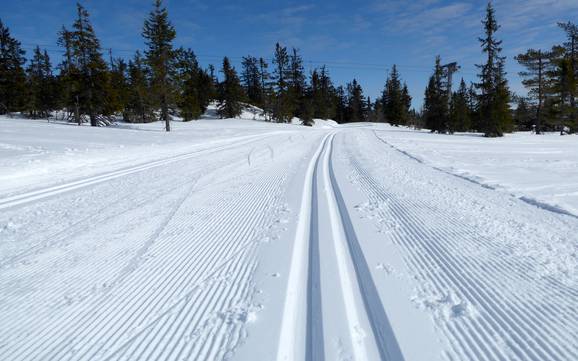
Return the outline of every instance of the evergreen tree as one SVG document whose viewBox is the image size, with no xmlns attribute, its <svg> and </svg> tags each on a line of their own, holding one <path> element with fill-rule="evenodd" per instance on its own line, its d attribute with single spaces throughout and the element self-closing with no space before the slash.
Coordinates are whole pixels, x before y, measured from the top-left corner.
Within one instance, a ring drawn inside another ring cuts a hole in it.
<svg viewBox="0 0 578 361">
<path fill-rule="evenodd" d="M 224 76 L 224 80 L 220 85 L 220 91 L 218 113 L 221 118 L 234 118 L 240 115 L 242 111 L 242 104 L 241 102 L 244 96 L 242 87 L 238 76 L 235 69 L 231 65 L 228 58 L 226 56 L 223 61 L 223 65 L 222 72 Z"/>
<path fill-rule="evenodd" d="M 529 91 L 529 95 L 537 101 L 536 110 L 536 119 L 535 130 L 536 134 L 541 134 L 542 130 L 542 113 L 545 99 L 551 85 L 549 84 L 550 80 L 548 76 L 551 71 L 553 54 L 552 52 L 530 49 L 525 53 L 519 55 L 514 58 L 527 70 L 519 72 L 519 75 L 525 79 L 521 82 Z"/>
<path fill-rule="evenodd" d="M 297 117 L 302 117 L 301 111 L 306 107 L 302 104 L 304 100 L 306 87 L 305 82 L 305 78 L 302 58 L 298 52 L 297 49 L 293 48 L 292 53 L 289 57 L 290 68 L 288 82 L 288 89 L 289 101 L 292 112 L 292 116 Z"/>
<path fill-rule="evenodd" d="M 128 79 L 129 91 L 127 105 L 127 121 L 131 122 L 144 123 L 153 121 L 154 117 L 150 95 L 150 88 L 148 80 L 148 70 L 145 65 L 141 54 L 137 51 L 133 59 L 129 62 L 128 69 Z"/>
<path fill-rule="evenodd" d="M 180 110 L 180 114 L 184 121 L 189 121 L 193 119 L 198 119 L 204 113 L 207 108 L 209 100 L 206 94 L 208 89 L 202 89 L 208 85 L 208 77 L 200 68 L 194 52 L 190 49 L 185 49 L 181 48 L 176 51 L 176 80 L 178 84 L 177 104 Z"/>
<path fill-rule="evenodd" d="M 509 91 L 505 74 L 504 66 L 505 58 L 500 56 L 502 50 L 501 45 L 501 41 L 496 40 L 495 35 L 499 28 L 495 16 L 495 12 L 492 3 L 489 2 L 486 9 L 486 16 L 482 23 L 484 26 L 485 36 L 479 39 L 483 51 L 486 55 L 486 60 L 485 64 L 477 65 L 480 70 L 479 78 L 480 82 L 476 85 L 480 91 L 479 98 L 479 108 L 482 130 L 487 137 L 499 137 L 511 127 L 509 103 Z"/>
<path fill-rule="evenodd" d="M 258 59 L 251 56 L 243 57 L 242 64 L 241 80 L 249 103 L 258 107 L 263 107 L 264 103 L 264 99 L 263 82 L 261 78 L 260 64 Z"/>
<path fill-rule="evenodd" d="M 525 97 L 517 97 L 516 99 L 517 107 L 514 113 L 514 119 L 515 125 L 517 130 L 523 130 L 527 131 L 532 129 L 533 121 L 536 112 L 531 109 L 532 107 L 528 101 Z"/>
<path fill-rule="evenodd" d="M 575 129 L 578 128 L 578 106 L 576 99 L 578 96 L 578 25 L 571 22 L 559 23 L 559 27 L 566 33 L 567 41 L 564 45 L 566 52 L 565 61 L 563 65 L 564 69 L 562 69 L 564 78 L 562 81 L 566 92 L 567 92 L 570 123 L 574 126 Z"/>
<path fill-rule="evenodd" d="M 273 84 L 271 80 L 271 75 L 268 70 L 269 65 L 263 58 L 259 58 L 259 77 L 262 94 L 262 103 L 261 105 L 263 109 L 265 118 L 271 121 L 271 116 L 273 113 L 273 107 L 275 95 L 273 88 Z"/>
<path fill-rule="evenodd" d="M 32 118 L 48 118 L 51 112 L 54 108 L 56 104 L 55 99 L 55 82 L 49 57 L 46 51 L 42 52 L 38 46 L 34 50 L 32 58 L 26 70 L 27 74 L 27 79 L 28 99 L 26 108 Z"/>
<path fill-rule="evenodd" d="M 408 99 L 409 95 L 407 87 L 403 88 L 402 87 L 398 71 L 396 65 L 394 65 L 392 70 L 388 77 L 382 98 L 384 115 L 385 120 L 392 125 L 397 126 L 406 124 L 407 122 L 408 115 L 411 98 Z"/>
<path fill-rule="evenodd" d="M 449 132 L 453 133 L 457 131 L 461 132 L 469 130 L 471 126 L 470 113 L 468 102 L 468 89 L 464 80 L 462 78 L 458 91 L 453 93 L 450 104 L 449 125 L 448 123 Z"/>
<path fill-rule="evenodd" d="M 347 94 L 348 100 L 347 99 L 346 122 L 362 122 L 366 120 L 366 115 L 365 100 L 362 88 L 359 84 L 355 78 L 351 83 L 347 84 Z"/>
<path fill-rule="evenodd" d="M 5 26 L 0 19 L 0 114 L 22 110 L 24 104 L 26 76 L 23 66 L 25 62 L 25 52 L 22 50 L 20 42 L 11 36 L 9 28 Z"/>
<path fill-rule="evenodd" d="M 276 95 L 272 109 L 273 117 L 277 122 L 288 122 L 291 120 L 293 113 L 293 106 L 290 93 L 289 92 L 289 80 L 291 76 L 290 59 L 286 48 L 277 43 L 275 49 L 273 63 L 275 67 L 273 74 L 273 78 L 275 82 L 275 89 Z"/>
<path fill-rule="evenodd" d="M 68 30 L 63 26 L 58 35 L 58 45 L 65 49 L 63 60 L 58 67 L 60 71 L 58 78 L 58 83 L 60 87 L 61 94 L 59 98 L 59 103 L 65 107 L 69 114 L 74 114 L 74 119 L 78 126 L 82 124 L 79 101 L 81 76 L 77 65 L 73 59 L 73 51 L 72 46 L 73 32 Z"/>
<path fill-rule="evenodd" d="M 77 3 L 77 18 L 73 25 L 73 30 L 69 31 L 63 28 L 60 34 L 59 44 L 65 47 L 65 55 L 64 62 L 61 66 L 67 90 L 65 94 L 70 97 L 63 102 L 69 106 L 74 104 L 76 122 L 81 125 L 81 114 L 88 114 L 91 126 L 98 126 L 97 115 L 105 113 L 108 93 L 108 71 L 107 66 L 102 56 L 100 43 L 89 20 L 89 14 L 87 10 Z"/>
<path fill-rule="evenodd" d="M 128 64 L 121 58 L 116 59 L 111 59 L 111 67 L 109 77 L 109 81 L 107 93 L 108 93 L 105 114 L 112 114 L 121 113 L 125 121 L 128 118 L 127 109 L 130 91 L 128 81 Z"/>
<path fill-rule="evenodd" d="M 151 83 L 152 89 L 156 102 L 160 107 L 161 115 L 160 119 L 165 121 L 166 132 L 170 131 L 170 126 L 169 109 L 171 102 L 173 90 L 173 77 L 175 56 L 172 43 L 176 35 L 176 31 L 169 21 L 167 8 L 163 7 L 162 0 L 155 0 L 153 9 L 145 21 L 142 34 L 148 48 L 145 53 L 148 65 L 151 70 Z"/>
<path fill-rule="evenodd" d="M 425 92 L 424 109 L 423 113 L 426 128 L 430 129 L 431 132 L 446 133 L 448 130 L 448 105 L 447 92 L 443 83 L 444 73 L 441 64 L 441 58 L 437 55 L 433 74 L 430 78 L 428 85 Z"/>
<path fill-rule="evenodd" d="M 339 123 L 344 123 L 349 121 L 348 112 L 347 102 L 347 98 L 344 87 L 339 85 L 336 89 L 335 94 L 336 110 L 335 121 Z"/>
</svg>

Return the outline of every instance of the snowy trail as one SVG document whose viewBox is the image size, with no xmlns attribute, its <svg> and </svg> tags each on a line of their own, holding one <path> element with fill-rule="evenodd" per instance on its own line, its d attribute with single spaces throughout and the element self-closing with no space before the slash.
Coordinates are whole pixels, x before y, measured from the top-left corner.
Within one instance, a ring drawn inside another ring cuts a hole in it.
<svg viewBox="0 0 578 361">
<path fill-rule="evenodd" d="M 321 360 L 337 358 L 331 339 L 336 338 L 348 344 L 355 360 L 404 360 L 382 305 L 364 256 L 361 250 L 341 193 L 339 189 L 331 163 L 335 133 L 326 136 L 316 154 L 311 158 L 307 173 L 291 266 L 277 360 Z M 321 270 L 321 263 L 330 263 L 331 271 Z M 333 329 L 342 329 L 342 334 L 332 335 Z M 338 274 L 337 287 L 333 286 L 334 274 Z M 337 302 L 343 303 L 341 310 L 333 305 Z M 324 308 L 323 298 L 330 300 L 330 305 L 326 300 Z M 326 333 L 330 334 L 329 339 L 323 338 Z M 336 320 L 340 320 L 341 325 L 336 325 Z"/>
<path fill-rule="evenodd" d="M 389 133 L 366 124 L 320 129 L 290 128 L 278 131 L 242 132 L 226 141 L 199 143 L 171 158 L 154 159 L 146 153 L 141 162 L 119 169 L 105 168 L 97 174 L 0 198 L 0 360 L 316 360 L 404 361 L 415 360 L 578 360 L 578 219 L 531 206 L 517 198 L 476 184 L 415 160 L 387 145 Z"/>
</svg>

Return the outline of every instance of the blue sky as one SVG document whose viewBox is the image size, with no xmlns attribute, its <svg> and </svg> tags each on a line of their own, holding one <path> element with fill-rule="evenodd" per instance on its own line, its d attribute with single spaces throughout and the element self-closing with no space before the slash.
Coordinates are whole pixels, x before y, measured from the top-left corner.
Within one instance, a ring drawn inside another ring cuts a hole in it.
<svg viewBox="0 0 578 361">
<path fill-rule="evenodd" d="M 177 30 L 176 44 L 192 48 L 203 65 L 215 64 L 218 68 L 223 56 L 228 55 L 238 64 L 240 57 L 248 54 L 270 58 L 276 41 L 300 49 L 308 69 L 327 63 L 333 79 L 337 84 L 343 84 L 355 77 L 361 82 L 366 94 L 373 98 L 381 93 L 388 69 L 397 63 L 403 79 L 408 83 L 416 108 L 422 105 L 423 92 L 436 55 L 441 55 L 444 62 L 456 61 L 463 67 L 456 77 L 464 77 L 467 81 L 475 80 L 475 64 L 481 62 L 482 57 L 477 39 L 482 33 L 481 22 L 486 1 L 413 0 L 323 1 L 276 1 L 254 0 L 239 1 L 165 0 L 171 19 Z M 517 72 L 521 70 L 512 57 L 530 47 L 546 48 L 563 41 L 563 34 L 556 26 L 557 21 L 578 20 L 578 0 L 499 0 L 494 2 L 498 20 L 502 27 L 497 36 L 502 38 L 512 90 L 524 94 Z M 69 26 L 75 17 L 75 0 L 1 0 L 0 16 L 29 53 L 35 43 L 46 47 L 55 59 L 59 57 L 55 35 L 62 25 Z M 114 56 L 129 57 L 132 52 L 144 46 L 140 33 L 143 21 L 151 7 L 152 0 L 88 0 L 82 2 L 87 8 L 103 47 L 112 48 Z"/>
</svg>

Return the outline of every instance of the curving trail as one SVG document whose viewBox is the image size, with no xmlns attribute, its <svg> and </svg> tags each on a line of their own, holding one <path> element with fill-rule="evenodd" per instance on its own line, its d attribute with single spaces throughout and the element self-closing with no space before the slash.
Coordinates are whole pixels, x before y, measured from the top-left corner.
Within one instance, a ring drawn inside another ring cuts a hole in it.
<svg viewBox="0 0 578 361">
<path fill-rule="evenodd" d="M 547 211 L 431 167 L 387 145 L 388 133 L 370 125 L 359 124 L 328 129 L 287 129 L 234 138 L 219 144 L 192 147 L 189 152 L 95 175 L 0 198 L 0 360 L 368 360 L 578 360 L 578 267 L 573 261 L 578 248 L 578 219 Z"/>
</svg>

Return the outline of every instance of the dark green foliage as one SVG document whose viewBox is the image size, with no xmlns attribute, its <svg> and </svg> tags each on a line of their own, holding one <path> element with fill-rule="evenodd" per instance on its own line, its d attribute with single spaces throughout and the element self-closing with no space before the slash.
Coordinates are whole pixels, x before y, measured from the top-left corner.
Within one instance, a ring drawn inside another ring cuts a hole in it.
<svg viewBox="0 0 578 361">
<path fill-rule="evenodd" d="M 392 70 L 388 77 L 382 97 L 384 117 L 386 122 L 388 122 L 392 125 L 397 126 L 406 124 L 408 119 L 409 109 L 411 105 L 411 98 L 408 91 L 407 86 L 402 87 L 399 74 L 396 65 L 394 65 Z"/>
<path fill-rule="evenodd" d="M 485 37 L 479 39 L 483 51 L 486 55 L 486 60 L 485 64 L 477 65 L 480 70 L 479 76 L 480 82 L 476 85 L 480 92 L 478 96 L 479 104 L 479 115 L 481 122 L 481 129 L 487 137 L 502 137 L 504 133 L 512 130 L 511 114 L 509 106 L 510 96 L 504 69 L 505 57 L 500 56 L 502 50 L 501 45 L 501 41 L 496 40 L 495 35 L 499 28 L 495 18 L 495 12 L 492 3 L 489 1 L 486 11 L 486 16 L 482 23 L 484 26 Z"/>
<path fill-rule="evenodd" d="M 324 66 L 319 69 L 314 69 L 310 78 L 310 90 L 309 97 L 311 98 L 314 115 L 315 118 L 322 119 L 331 119 L 335 117 L 336 111 L 336 106 L 337 102 L 335 89 L 325 66 Z"/>
<path fill-rule="evenodd" d="M 360 85 L 355 78 L 351 83 L 347 84 L 347 92 L 348 98 L 346 112 L 346 122 L 361 122 L 366 121 L 366 106 L 365 99 L 361 85 Z"/>
<path fill-rule="evenodd" d="M 529 102 L 525 97 L 517 97 L 516 101 L 517 105 L 516 109 L 514 112 L 514 123 L 517 130 L 522 131 L 527 131 L 532 130 L 532 126 L 534 123 L 534 118 L 536 113 Z"/>
<path fill-rule="evenodd" d="M 169 21 L 167 9 L 163 7 L 162 0 L 155 0 L 154 7 L 145 21 L 142 34 L 148 48 L 145 53 L 146 57 L 146 61 L 151 70 L 151 89 L 155 106 L 160 107 L 160 119 L 165 121 L 166 131 L 170 131 L 170 126 L 169 109 L 174 98 L 173 96 L 174 92 L 173 86 L 175 54 L 172 43 L 176 35 L 176 31 Z"/>
<path fill-rule="evenodd" d="M 448 128 L 450 133 L 467 131 L 471 129 L 471 117 L 469 105 L 468 93 L 468 89 L 464 80 L 462 78 L 458 91 L 453 93 L 451 98 Z"/>
<path fill-rule="evenodd" d="M 65 54 L 63 62 L 60 66 L 61 72 L 60 78 L 64 92 L 63 104 L 69 108 L 73 108 L 76 122 L 81 125 L 81 116 L 84 114 L 88 115 L 92 126 L 98 126 L 97 116 L 108 111 L 107 105 L 109 86 L 109 74 L 107 66 L 102 56 L 100 43 L 89 20 L 89 15 L 86 9 L 77 3 L 77 18 L 74 23 L 71 31 L 63 28 L 59 35 L 59 44 L 65 48 Z"/>
<path fill-rule="evenodd" d="M 210 75 L 199 67 L 195 54 L 191 49 L 186 49 L 181 48 L 177 50 L 176 63 L 176 76 L 178 93 L 177 96 L 177 105 L 180 111 L 180 114 L 184 121 L 188 121 L 199 118 L 206 110 L 210 102 L 213 85 L 212 79 Z"/>
<path fill-rule="evenodd" d="M 128 79 L 127 79 L 129 90 L 126 108 L 125 119 L 127 122 L 142 123 L 151 122 L 155 120 L 153 110 L 152 100 L 150 94 L 148 76 L 148 70 L 144 64 L 144 60 L 138 50 L 133 59 L 128 63 Z"/>
<path fill-rule="evenodd" d="M 446 133 L 449 131 L 448 120 L 449 122 L 448 96 L 447 91 L 444 86 L 443 80 L 444 74 L 441 64 L 441 58 L 438 56 L 435 63 L 434 72 L 430 79 L 425 91 L 424 107 L 423 112 L 425 127 L 431 130 L 431 132 Z"/>
<path fill-rule="evenodd" d="M 260 60 L 251 56 L 244 57 L 243 56 L 241 78 L 243 85 L 249 104 L 259 107 L 263 107 L 265 100 L 264 88 L 260 65 Z"/>
<path fill-rule="evenodd" d="M 56 108 L 57 103 L 56 94 L 57 90 L 55 77 L 53 76 L 51 63 L 47 51 L 42 52 L 38 46 L 34 50 L 33 56 L 26 70 L 27 78 L 27 86 L 28 94 L 27 98 L 26 109 L 32 118 L 49 118 L 50 112 Z"/>
<path fill-rule="evenodd" d="M 108 78 L 109 82 L 107 92 L 107 97 L 106 106 L 104 112 L 106 114 L 115 114 L 120 113 L 126 121 L 127 117 L 127 106 L 131 91 L 129 87 L 128 78 L 128 67 L 126 63 L 121 57 L 117 59 L 111 59 L 111 67 Z"/>
<path fill-rule="evenodd" d="M 289 56 L 286 48 L 277 43 L 275 49 L 273 63 L 275 67 L 273 74 L 274 88 L 276 95 L 272 107 L 272 113 L 273 119 L 278 122 L 289 122 L 294 114 L 294 103 L 290 91 L 289 83 L 291 76 L 291 65 Z"/>
<path fill-rule="evenodd" d="M 522 83 L 528 90 L 529 96 L 537 102 L 536 107 L 536 118 L 535 131 L 539 135 L 542 131 L 542 114 L 546 98 L 552 86 L 550 77 L 552 71 L 554 52 L 530 49 L 526 53 L 518 55 L 514 58 L 527 70 L 519 72 L 520 76 L 524 78 Z"/>
<path fill-rule="evenodd" d="M 25 62 L 25 52 L 22 50 L 20 42 L 11 36 L 9 28 L 4 25 L 0 19 L 0 114 L 5 114 L 9 112 L 21 111 L 24 107 L 26 90 L 25 92 L 26 75 L 23 66 Z"/>
<path fill-rule="evenodd" d="M 223 72 L 224 79 L 219 88 L 219 102 L 218 113 L 221 118 L 234 118 L 240 115 L 242 111 L 242 101 L 244 97 L 243 89 L 240 83 L 240 81 L 235 69 L 231 65 L 229 60 L 226 56 L 223 61 L 222 74 Z"/>
</svg>

